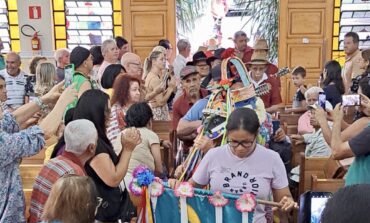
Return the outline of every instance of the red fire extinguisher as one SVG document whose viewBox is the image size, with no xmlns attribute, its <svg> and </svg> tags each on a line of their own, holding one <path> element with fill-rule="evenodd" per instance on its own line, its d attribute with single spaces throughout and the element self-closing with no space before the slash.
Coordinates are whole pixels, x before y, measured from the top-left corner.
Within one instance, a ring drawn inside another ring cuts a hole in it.
<svg viewBox="0 0 370 223">
<path fill-rule="evenodd" d="M 38 39 L 38 34 L 39 33 L 35 32 L 32 39 L 31 40 L 32 50 L 37 51 L 41 49 L 41 43 L 39 37 Z"/>
</svg>

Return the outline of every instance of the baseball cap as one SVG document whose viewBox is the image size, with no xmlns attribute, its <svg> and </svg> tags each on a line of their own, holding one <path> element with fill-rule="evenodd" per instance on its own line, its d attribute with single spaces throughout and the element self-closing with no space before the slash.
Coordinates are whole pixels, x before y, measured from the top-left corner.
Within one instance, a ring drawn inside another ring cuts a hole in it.
<svg viewBox="0 0 370 223">
<path fill-rule="evenodd" d="M 188 76 L 192 74 L 196 74 L 199 72 L 197 71 L 195 66 L 192 66 L 188 65 L 181 69 L 180 73 L 180 77 L 182 81 L 184 79 Z"/>
</svg>

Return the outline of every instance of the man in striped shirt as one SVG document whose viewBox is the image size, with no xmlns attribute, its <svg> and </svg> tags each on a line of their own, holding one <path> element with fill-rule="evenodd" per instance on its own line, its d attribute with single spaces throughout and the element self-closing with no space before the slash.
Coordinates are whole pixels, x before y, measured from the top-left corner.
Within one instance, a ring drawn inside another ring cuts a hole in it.
<svg viewBox="0 0 370 223">
<path fill-rule="evenodd" d="M 84 168 L 85 163 L 94 156 L 98 137 L 97 135 L 97 131 L 94 125 L 90 120 L 80 119 L 71 122 L 67 125 L 64 131 L 65 142 L 66 144 L 65 151 L 59 156 L 48 161 L 41 170 L 35 181 L 31 197 L 30 214 L 29 222 L 32 223 L 40 221 L 42 213 L 52 187 L 55 182 L 60 178 L 66 175 L 74 175 L 85 176 L 86 174 Z"/>
<path fill-rule="evenodd" d="M 24 104 L 25 89 L 27 74 L 20 69 L 21 62 L 21 58 L 17 53 L 13 52 L 8 52 L 6 59 L 6 69 L 0 71 L 0 76 L 4 77 L 6 84 L 7 96 L 7 100 L 6 104 L 12 109 L 16 109 Z"/>
</svg>

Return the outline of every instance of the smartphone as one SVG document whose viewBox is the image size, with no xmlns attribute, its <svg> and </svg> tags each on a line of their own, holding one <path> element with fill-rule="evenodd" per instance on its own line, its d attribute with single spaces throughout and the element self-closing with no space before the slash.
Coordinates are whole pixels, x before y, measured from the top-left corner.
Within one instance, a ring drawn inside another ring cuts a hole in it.
<svg viewBox="0 0 370 223">
<path fill-rule="evenodd" d="M 342 105 L 347 107 L 352 106 L 359 106 L 361 105 L 361 101 L 360 97 L 361 98 L 359 94 L 353 94 L 349 95 L 343 95 L 342 98 Z"/>
<path fill-rule="evenodd" d="M 325 111 L 326 96 L 324 92 L 320 92 L 319 94 L 318 103 L 319 107 L 323 108 Z"/>
<path fill-rule="evenodd" d="M 67 87 L 71 85 L 72 83 L 73 76 L 74 72 L 74 64 L 69 64 L 67 65 L 66 65 L 64 69 L 65 79 L 65 84 L 64 82 L 65 87 Z"/>
<path fill-rule="evenodd" d="M 323 211 L 328 200 L 332 195 L 330 192 L 311 192 L 310 199 L 311 201 L 310 208 L 311 216 L 310 214 L 311 223 L 320 223 L 321 221 L 321 215 Z"/>
<path fill-rule="evenodd" d="M 299 214 L 298 219 L 298 223 L 320 223 L 321 221 L 321 215 L 323 210 L 324 210 L 327 200 L 331 197 L 332 197 L 332 193 L 328 192 L 317 192 L 307 191 L 300 196 Z"/>
<path fill-rule="evenodd" d="M 272 121 L 273 129 L 273 134 L 274 136 L 276 132 L 280 127 L 280 121 L 278 120 L 274 120 Z"/>
</svg>

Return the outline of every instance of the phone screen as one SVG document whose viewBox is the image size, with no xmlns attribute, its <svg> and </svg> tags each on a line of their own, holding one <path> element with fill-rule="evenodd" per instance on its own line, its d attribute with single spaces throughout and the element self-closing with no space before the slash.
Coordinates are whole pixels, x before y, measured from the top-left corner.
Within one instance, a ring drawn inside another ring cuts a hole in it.
<svg viewBox="0 0 370 223">
<path fill-rule="evenodd" d="M 311 197 L 311 223 L 320 223 L 321 221 L 321 215 L 325 207 L 327 201 L 331 195 L 330 193 L 319 193 L 315 195 L 313 191 L 313 193 Z"/>
<path fill-rule="evenodd" d="M 72 84 L 72 80 L 74 72 L 74 64 L 68 64 L 70 65 L 66 65 L 64 70 L 65 78 L 65 85 L 64 83 L 65 87 L 71 86 L 70 85 Z"/>
<path fill-rule="evenodd" d="M 321 92 L 320 91 L 318 101 L 318 105 L 325 110 L 326 97 L 325 93 Z"/>
<path fill-rule="evenodd" d="M 273 129 L 273 134 L 274 136 L 276 132 L 280 127 L 280 121 L 278 120 L 274 120 L 272 121 Z"/>
<path fill-rule="evenodd" d="M 359 106 L 361 103 L 360 99 L 360 95 L 356 94 L 351 94 L 353 95 L 343 95 L 342 98 L 342 105 L 345 106 Z"/>
</svg>

